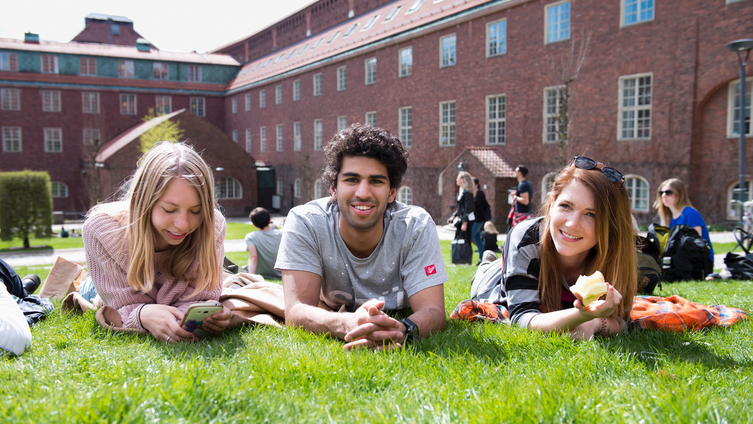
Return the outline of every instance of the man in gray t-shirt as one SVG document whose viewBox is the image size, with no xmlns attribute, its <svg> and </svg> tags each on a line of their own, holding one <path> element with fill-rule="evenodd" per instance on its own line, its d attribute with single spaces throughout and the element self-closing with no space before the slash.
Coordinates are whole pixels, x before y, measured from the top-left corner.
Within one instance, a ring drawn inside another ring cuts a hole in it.
<svg viewBox="0 0 753 424">
<path fill-rule="evenodd" d="M 275 265 L 282 236 L 281 231 L 275 228 L 270 228 L 271 218 L 269 213 L 265 208 L 257 207 L 250 214 L 250 218 L 253 225 L 258 228 L 258 231 L 248 233 L 245 237 L 245 241 L 249 252 L 248 272 L 261 275 L 266 278 L 280 279 L 281 275 L 280 271 L 275 269 Z"/>
<path fill-rule="evenodd" d="M 446 327 L 443 284 L 448 280 L 441 253 L 435 223 L 423 209 L 395 202 L 396 191 L 407 168 L 407 152 L 400 141 L 387 131 L 367 125 L 357 124 L 336 134 L 325 150 L 327 163 L 322 180 L 330 188 L 331 198 L 320 199 L 292 209 L 287 218 L 275 268 L 282 270 L 286 320 L 289 325 L 302 327 L 312 332 L 328 334 L 346 340 L 345 349 L 362 347 L 374 349 L 397 348 L 419 337 L 425 337 Z M 411 312 L 407 318 L 396 320 L 383 311 L 407 310 Z"/>
</svg>

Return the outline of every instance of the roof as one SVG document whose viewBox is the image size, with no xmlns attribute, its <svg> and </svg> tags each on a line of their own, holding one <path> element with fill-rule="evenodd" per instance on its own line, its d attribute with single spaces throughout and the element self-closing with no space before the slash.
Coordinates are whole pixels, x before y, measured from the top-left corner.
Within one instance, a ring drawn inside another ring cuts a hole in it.
<svg viewBox="0 0 753 424">
<path fill-rule="evenodd" d="M 105 144 L 99 153 L 96 158 L 96 162 L 104 162 L 109 158 L 120 150 L 128 145 L 150 129 L 173 117 L 178 115 L 186 111 L 186 109 L 182 109 L 169 114 L 158 116 L 146 122 L 143 122 L 123 132 Z"/>
<path fill-rule="evenodd" d="M 230 56 L 222 54 L 171 52 L 162 50 L 138 51 L 135 46 L 124 46 L 101 44 L 70 42 L 66 43 L 50 41 L 40 41 L 39 44 L 33 43 L 26 43 L 22 40 L 7 38 L 0 38 L 0 50 L 36 51 L 43 53 L 52 53 L 95 56 L 101 56 L 134 59 L 143 59 L 159 61 L 184 62 L 203 64 L 237 66 L 241 64 Z"/>
<path fill-rule="evenodd" d="M 107 20 L 111 20 L 117 22 L 128 23 L 132 23 L 134 22 L 126 17 L 105 14 L 95 13 L 91 13 L 85 17 L 86 19 Z"/>
<path fill-rule="evenodd" d="M 484 167 L 489 170 L 494 177 L 503 178 L 515 178 L 515 167 L 506 160 L 497 155 L 496 151 L 488 147 L 469 147 L 468 151 L 481 162 Z"/>
<path fill-rule="evenodd" d="M 357 52 L 374 44 L 406 34 L 413 34 L 418 31 L 428 28 L 435 30 L 435 26 L 447 18 L 456 18 L 461 15 L 491 8 L 505 8 L 520 4 L 520 0 L 396 0 L 289 46 L 245 64 L 234 81 L 229 84 L 228 90 L 239 89 L 246 86 L 346 53 Z"/>
</svg>

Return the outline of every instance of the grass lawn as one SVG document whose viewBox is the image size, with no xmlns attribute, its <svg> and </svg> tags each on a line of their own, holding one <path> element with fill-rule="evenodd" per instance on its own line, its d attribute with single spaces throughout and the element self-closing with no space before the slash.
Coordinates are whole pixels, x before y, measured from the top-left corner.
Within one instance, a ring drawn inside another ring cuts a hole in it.
<svg viewBox="0 0 753 424">
<path fill-rule="evenodd" d="M 395 353 L 344 352 L 340 341 L 290 328 L 238 328 L 197 344 L 166 345 L 148 336 L 110 333 L 97 325 L 92 314 L 65 317 L 58 310 L 33 328 L 34 345 L 19 357 L 0 356 L 0 422 L 102 422 L 125 423 L 166 422 L 204 423 L 239 422 L 412 422 L 524 422 L 553 422 L 736 423 L 753 421 L 753 325 L 749 320 L 728 328 L 715 328 L 697 333 L 635 332 L 612 338 L 577 343 L 562 335 L 546 334 L 498 325 L 448 321 L 448 330 Z M 662 295 L 678 294 L 699 303 L 728 305 L 753 310 L 751 283 L 726 281 L 665 284 Z M 451 280 L 445 287 L 447 313 L 468 296 L 474 266 L 446 266 Z M 46 276 L 44 267 L 16 269 L 21 275 L 31 271 Z M 442 241 L 445 264 L 450 262 L 449 242 Z M 238 252 L 235 262 L 244 263 L 244 252 Z"/>
</svg>

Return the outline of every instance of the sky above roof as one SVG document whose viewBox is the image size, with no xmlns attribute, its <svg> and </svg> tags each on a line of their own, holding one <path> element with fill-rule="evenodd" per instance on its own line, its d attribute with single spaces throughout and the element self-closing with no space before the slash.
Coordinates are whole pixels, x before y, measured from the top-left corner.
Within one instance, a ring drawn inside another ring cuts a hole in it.
<svg viewBox="0 0 753 424">
<path fill-rule="evenodd" d="M 208 1 L 186 0 L 179 3 L 149 0 L 114 1 L 110 0 L 75 0 L 71 2 L 61 2 L 57 0 L 35 0 L 31 2 L 6 2 L 0 15 L 0 37 L 7 38 L 23 39 L 25 31 L 39 34 L 40 40 L 68 42 L 84 29 L 86 16 L 93 13 L 122 16 L 134 21 L 134 29 L 161 50 L 203 53 L 255 33 L 281 19 L 315 2 L 317 0 L 222 0 Z"/>
</svg>

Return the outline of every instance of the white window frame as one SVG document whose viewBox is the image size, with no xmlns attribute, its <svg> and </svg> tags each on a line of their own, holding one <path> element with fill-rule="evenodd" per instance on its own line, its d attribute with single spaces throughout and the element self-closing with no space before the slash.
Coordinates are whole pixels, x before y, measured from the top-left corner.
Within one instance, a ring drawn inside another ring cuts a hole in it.
<svg viewBox="0 0 753 424">
<path fill-rule="evenodd" d="M 96 58 L 92 57 L 87 57 L 83 56 L 79 58 L 79 74 L 82 76 L 97 76 L 97 69 Z"/>
<path fill-rule="evenodd" d="M 63 143 L 62 128 L 51 128 L 47 127 L 43 129 L 44 133 L 44 153 L 63 153 Z"/>
<path fill-rule="evenodd" d="M 323 128 L 322 119 L 315 119 L 314 122 L 314 151 L 321 151 L 323 148 Z"/>
<path fill-rule="evenodd" d="M 740 199 L 740 193 L 735 191 L 735 188 L 739 186 L 739 180 L 736 181 L 728 185 L 726 192 L 726 220 L 738 221 L 740 220 L 739 213 L 739 204 L 732 204 L 732 199 Z M 746 197 L 742 199 L 745 201 L 750 200 L 753 193 L 753 179 L 748 178 L 743 182 L 746 186 Z"/>
<path fill-rule="evenodd" d="M 342 115 L 344 116 L 338 116 L 337 121 L 337 128 L 338 132 L 348 127 L 347 120 L 347 115 Z"/>
<path fill-rule="evenodd" d="M 100 97 L 98 92 L 91 92 L 84 91 L 82 94 L 82 112 L 85 114 L 100 114 Z"/>
<path fill-rule="evenodd" d="M 485 116 L 486 126 L 486 133 L 485 135 L 486 145 L 495 146 L 499 146 L 506 145 L 506 94 L 495 94 L 486 96 L 486 111 Z"/>
<path fill-rule="evenodd" d="M 736 117 L 739 112 L 739 104 L 740 100 L 739 93 L 739 78 L 729 83 L 728 88 L 727 128 L 727 138 L 739 138 L 739 132 L 735 132 L 735 123 L 740 119 Z M 753 98 L 753 77 L 746 77 L 745 81 L 746 95 L 746 103 L 748 103 L 745 112 L 745 116 L 747 123 L 747 131 L 745 134 L 746 137 L 753 137 L 753 125 L 751 119 L 751 101 Z"/>
<path fill-rule="evenodd" d="M 238 130 L 232 130 L 231 136 L 232 140 L 236 143 L 238 143 Z"/>
<path fill-rule="evenodd" d="M 58 59 L 57 55 L 41 54 L 40 57 L 40 72 L 46 74 L 58 74 L 59 72 Z"/>
<path fill-rule="evenodd" d="M 398 190 L 398 194 L 397 198 L 399 202 L 404 204 L 407 205 L 413 205 L 412 196 L 412 190 L 408 187 L 407 186 L 403 186 Z"/>
<path fill-rule="evenodd" d="M 299 200 L 302 196 L 302 183 L 300 178 L 296 178 L 294 182 L 294 197 Z"/>
<path fill-rule="evenodd" d="M 342 66 L 337 68 L 337 91 L 345 91 L 347 88 L 347 66 Z"/>
<path fill-rule="evenodd" d="M 457 53 L 456 48 L 457 42 L 456 35 L 455 33 L 449 34 L 440 38 L 439 47 L 439 59 L 440 57 L 439 67 L 443 68 L 455 66 L 457 62 Z"/>
<path fill-rule="evenodd" d="M 0 52 L 0 71 L 18 71 L 18 57 L 17 53 L 13 52 Z"/>
<path fill-rule="evenodd" d="M 544 175 L 541 182 L 541 204 L 543 205 L 548 202 L 548 194 L 552 187 L 555 179 L 559 172 L 551 172 Z"/>
<path fill-rule="evenodd" d="M 486 58 L 491 57 L 506 55 L 506 18 L 490 22 L 486 26 Z"/>
<path fill-rule="evenodd" d="M 653 21 L 655 17 L 655 0 L 650 1 L 651 5 L 651 8 L 642 9 L 643 4 L 648 3 L 646 0 L 621 0 L 620 11 L 620 23 L 621 27 L 640 24 Z M 632 4 L 635 3 L 637 8 L 636 13 L 636 21 L 627 22 L 628 16 L 629 16 L 627 11 L 628 3 Z M 645 13 L 646 10 L 650 10 L 650 17 L 641 18 L 642 13 Z"/>
<path fill-rule="evenodd" d="M 279 123 L 276 127 L 276 144 L 277 152 L 283 152 L 283 125 Z"/>
<path fill-rule="evenodd" d="M 202 65 L 187 65 L 187 82 L 203 82 L 203 75 Z"/>
<path fill-rule="evenodd" d="M 152 76 L 154 80 L 169 80 L 169 67 L 168 63 L 164 62 L 153 62 L 152 71 Z"/>
<path fill-rule="evenodd" d="M 248 153 L 252 153 L 252 131 L 250 128 L 246 128 L 248 129 L 245 129 L 245 148 Z"/>
<path fill-rule="evenodd" d="M 365 72 L 365 85 L 371 85 L 377 83 L 377 77 L 376 73 L 377 59 L 376 57 L 372 57 L 364 60 Z"/>
<path fill-rule="evenodd" d="M 245 111 L 247 112 L 251 111 L 251 95 L 252 94 L 248 93 L 246 94 L 245 95 Z"/>
<path fill-rule="evenodd" d="M 641 176 L 629 174 L 625 176 L 624 186 L 627 190 L 631 207 L 631 210 L 639 212 L 649 212 L 651 205 L 651 195 L 650 186 L 647 180 Z M 643 183 L 645 187 L 636 187 L 637 183 Z"/>
<path fill-rule="evenodd" d="M 327 196 L 328 195 L 324 194 L 324 190 L 322 181 L 317 179 L 315 183 L 314 189 L 315 191 L 315 198 L 317 199 L 322 198 Z"/>
<path fill-rule="evenodd" d="M 134 65 L 134 60 L 124 60 L 120 59 L 122 60 L 118 60 L 118 78 L 135 78 Z"/>
<path fill-rule="evenodd" d="M 233 114 L 237 114 L 238 110 L 237 105 L 237 98 L 232 98 L 231 101 L 231 113 Z"/>
<path fill-rule="evenodd" d="M 191 97 L 190 100 L 191 113 L 199 117 L 206 117 L 206 103 L 204 97 Z"/>
<path fill-rule="evenodd" d="M 618 111 L 617 140 L 651 140 L 653 111 L 652 110 L 652 101 L 654 80 L 652 73 L 636 74 L 619 77 Z M 639 105 L 640 99 L 640 81 L 646 77 L 650 78 L 650 82 L 648 98 L 648 104 Z M 634 104 L 630 106 L 624 106 L 625 100 L 624 95 L 626 82 L 630 80 L 634 80 Z M 632 119 L 633 125 L 632 132 L 632 136 L 624 136 L 623 134 L 626 130 L 624 127 L 626 120 L 623 115 L 629 112 L 633 112 Z M 638 125 L 640 120 L 646 120 L 645 116 L 642 118 L 637 115 L 644 114 L 648 111 L 648 128 L 639 130 Z M 638 135 L 638 131 L 648 132 L 648 135 Z"/>
<path fill-rule="evenodd" d="M 456 142 L 456 100 L 452 100 L 439 103 L 439 145 L 443 147 L 446 146 L 455 146 Z"/>
<path fill-rule="evenodd" d="M 412 120 L 412 107 L 407 107 L 399 108 L 398 120 L 399 126 L 399 138 L 400 140 L 406 148 L 412 148 L 412 133 L 413 129 Z"/>
<path fill-rule="evenodd" d="M 243 196 L 242 191 L 242 186 L 239 180 L 235 178 L 231 177 L 224 177 L 218 182 L 217 199 L 242 199 Z"/>
<path fill-rule="evenodd" d="M 294 151 L 301 151 L 302 147 L 301 134 L 301 122 L 294 122 L 293 126 L 294 128 Z"/>
<path fill-rule="evenodd" d="M 90 146 L 95 145 L 95 140 L 99 140 L 101 145 L 101 133 L 99 128 L 83 128 L 83 145 Z"/>
<path fill-rule="evenodd" d="M 373 127 L 377 127 L 377 112 L 375 111 L 370 111 L 365 113 L 365 122 Z"/>
<path fill-rule="evenodd" d="M 411 76 L 413 72 L 413 51 L 412 46 L 410 46 L 399 50 L 398 56 L 399 62 L 399 77 Z M 407 53 L 409 54 L 404 54 L 404 52 Z"/>
<path fill-rule="evenodd" d="M 120 115 L 137 115 L 137 94 L 120 94 Z"/>
<path fill-rule="evenodd" d="M 293 100 L 295 101 L 299 101 L 301 97 L 300 96 L 301 91 L 300 90 L 300 79 L 293 81 Z"/>
<path fill-rule="evenodd" d="M 283 196 L 284 186 L 283 178 L 282 177 L 278 177 L 277 179 L 276 186 L 276 194 L 280 196 Z"/>
<path fill-rule="evenodd" d="M 61 112 L 62 108 L 61 101 L 61 95 L 60 91 L 54 90 L 42 90 L 43 106 L 43 112 Z"/>
<path fill-rule="evenodd" d="M 321 96 L 322 94 L 322 88 L 321 83 L 322 79 L 322 75 L 323 74 L 320 73 L 313 75 L 313 96 Z"/>
<path fill-rule="evenodd" d="M 12 126 L 14 127 L 2 127 L 2 132 L 3 152 L 12 153 L 18 153 L 22 152 L 22 127 Z"/>
<path fill-rule="evenodd" d="M 267 150 L 267 131 L 266 126 L 262 126 L 261 128 L 260 126 L 260 152 L 266 152 Z"/>
<path fill-rule="evenodd" d="M 554 3 L 553 3 L 546 6 L 545 11 L 544 34 L 544 44 L 555 43 L 561 41 L 569 40 L 571 37 L 571 7 L 570 0 L 566 0 Z M 568 5 L 566 16 L 562 13 L 561 9 L 564 5 Z M 554 18 L 558 18 L 556 22 L 550 22 Z M 566 30 L 561 27 L 566 24 Z M 557 38 L 552 39 L 553 35 Z"/>
<path fill-rule="evenodd" d="M 275 103 L 278 105 L 282 103 L 282 85 L 280 84 L 275 87 Z"/>
<path fill-rule="evenodd" d="M 266 91 L 265 89 L 261 89 L 259 93 L 259 104 L 261 109 L 266 108 Z"/>
<path fill-rule="evenodd" d="M 543 118 L 542 143 L 549 144 L 558 143 L 558 132 L 562 124 L 559 119 L 559 115 L 561 106 L 561 99 L 564 95 L 565 85 L 545 87 L 543 94 Z"/>
<path fill-rule="evenodd" d="M 172 113 L 172 97 L 168 95 L 155 95 L 155 113 L 158 115 L 162 115 Z"/>
<path fill-rule="evenodd" d="M 68 186 L 64 183 L 57 181 L 51 181 L 51 197 L 56 198 L 67 198 L 69 195 L 69 191 Z"/>
<path fill-rule="evenodd" d="M 9 111 L 21 111 L 21 106 L 20 97 L 21 91 L 20 89 L 10 88 L 2 88 L 0 91 L 0 110 Z"/>
</svg>

